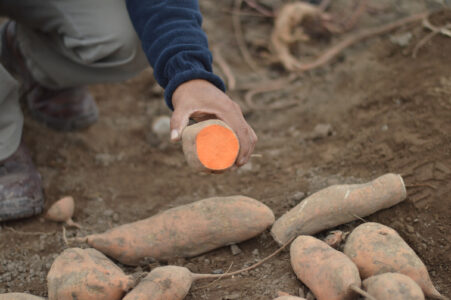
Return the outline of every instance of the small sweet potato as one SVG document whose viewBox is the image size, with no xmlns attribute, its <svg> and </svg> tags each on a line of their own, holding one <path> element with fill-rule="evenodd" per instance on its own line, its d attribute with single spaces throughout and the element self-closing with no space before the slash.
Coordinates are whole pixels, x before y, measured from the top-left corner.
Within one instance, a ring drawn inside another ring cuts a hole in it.
<svg viewBox="0 0 451 300">
<path fill-rule="evenodd" d="M 67 196 L 62 198 L 53 204 L 48 210 L 45 216 L 46 219 L 57 222 L 65 222 L 69 226 L 78 227 L 76 228 L 81 228 L 81 226 L 73 221 L 72 218 L 74 211 L 75 206 L 73 197 Z"/>
<path fill-rule="evenodd" d="M 182 134 L 182 140 L 183 150 L 187 161 L 190 166 L 197 170 L 207 172 L 217 172 L 224 171 L 233 166 L 238 155 L 239 151 L 239 141 L 232 129 L 223 122 L 219 120 L 209 120 L 200 122 L 185 128 Z"/>
<path fill-rule="evenodd" d="M 356 291 L 360 291 L 361 281 L 358 270 L 354 263 L 344 254 L 334 249 L 322 241 L 311 236 L 298 236 L 291 245 L 290 252 L 291 265 L 298 278 L 310 289 L 318 300 L 332 300 L 355 299 L 358 295 Z"/>
<path fill-rule="evenodd" d="M 100 252 L 94 249 L 69 248 L 62 252 L 55 260 L 52 265 L 47 277 L 48 293 L 49 300 L 65 300 L 69 299 L 86 300 L 117 300 L 121 299 L 125 292 L 129 290 L 134 284 L 134 280 L 129 276 L 125 275 L 121 269 Z"/>
<path fill-rule="evenodd" d="M 138 285 L 123 298 L 123 300 L 180 300 L 185 298 L 189 291 L 194 280 L 193 275 L 187 268 L 175 266 L 165 266 L 156 268 L 149 273 Z"/>
<path fill-rule="evenodd" d="M 432 298 L 442 299 L 441 295 L 435 288 L 430 278 L 426 267 L 414 251 L 399 235 L 396 231 L 391 228 L 377 223 L 369 222 L 360 225 L 354 229 L 348 237 L 344 247 L 344 252 L 357 266 L 363 279 L 379 274 L 391 272 L 400 273 L 408 276 L 414 280 L 422 289 L 425 294 Z"/>
<path fill-rule="evenodd" d="M 0 294 L 0 300 L 45 300 L 44 298 L 28 294 L 24 293 L 7 293 L 5 294 Z"/>
<path fill-rule="evenodd" d="M 274 215 L 270 208 L 254 199 L 243 196 L 209 198 L 185 205 L 173 208 L 146 219 L 117 227 L 101 234 L 94 234 L 82 239 L 91 246 L 127 265 L 137 265 L 142 258 L 150 257 L 159 260 L 163 260 L 178 257 L 192 257 L 220 247 L 241 242 L 251 238 L 261 233 L 274 222 Z"/>
<path fill-rule="evenodd" d="M 283 244 L 290 239 L 298 235 L 312 235 L 326 229 L 332 228 L 337 226 L 371 214 L 379 210 L 390 207 L 400 202 L 406 198 L 406 191 L 402 177 L 395 174 L 386 174 L 368 183 L 363 184 L 345 185 L 334 185 L 319 191 L 306 198 L 285 214 L 275 221 L 270 233 L 279 244 Z"/>
<path fill-rule="evenodd" d="M 126 296 L 123 300 L 181 300 L 186 296 L 194 281 L 204 279 L 221 278 L 233 276 L 256 268 L 282 251 L 289 244 L 288 242 L 270 255 L 256 263 L 246 268 L 239 270 L 222 274 L 199 274 L 190 272 L 187 268 L 176 266 L 167 266 L 155 268 L 131 291 Z"/>
<path fill-rule="evenodd" d="M 366 291 L 377 299 L 386 299 L 409 300 L 425 300 L 424 295 L 420 287 L 409 277 L 405 275 L 398 273 L 383 273 L 385 274 L 376 275 L 368 278 L 363 281 L 363 286 Z"/>
</svg>

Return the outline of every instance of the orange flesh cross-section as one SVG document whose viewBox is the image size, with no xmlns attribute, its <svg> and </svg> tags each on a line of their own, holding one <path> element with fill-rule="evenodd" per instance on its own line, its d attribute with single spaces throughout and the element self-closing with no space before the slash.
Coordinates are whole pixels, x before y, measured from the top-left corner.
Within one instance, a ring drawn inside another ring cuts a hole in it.
<svg viewBox="0 0 451 300">
<path fill-rule="evenodd" d="M 198 159 L 206 168 L 213 170 L 223 170 L 229 168 L 235 163 L 239 150 L 239 142 L 233 131 L 225 127 L 218 125 L 211 125 L 204 128 L 196 135 L 196 148 Z"/>
</svg>

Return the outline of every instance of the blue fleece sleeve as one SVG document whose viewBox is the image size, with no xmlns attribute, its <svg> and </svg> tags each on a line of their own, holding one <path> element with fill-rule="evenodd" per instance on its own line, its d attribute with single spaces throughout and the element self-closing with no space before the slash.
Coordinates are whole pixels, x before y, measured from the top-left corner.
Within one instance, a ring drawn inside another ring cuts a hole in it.
<svg viewBox="0 0 451 300">
<path fill-rule="evenodd" d="M 212 55 L 208 48 L 208 43 L 206 35 L 201 28 L 202 18 L 197 0 L 126 0 L 127 6 L 130 17 L 140 39 L 144 50 L 151 65 L 154 69 L 154 75 L 157 81 L 165 90 L 165 99 L 168 106 L 172 109 L 172 94 L 180 84 L 193 79 L 206 79 L 225 92 L 225 86 L 222 80 L 212 72 Z"/>
</svg>

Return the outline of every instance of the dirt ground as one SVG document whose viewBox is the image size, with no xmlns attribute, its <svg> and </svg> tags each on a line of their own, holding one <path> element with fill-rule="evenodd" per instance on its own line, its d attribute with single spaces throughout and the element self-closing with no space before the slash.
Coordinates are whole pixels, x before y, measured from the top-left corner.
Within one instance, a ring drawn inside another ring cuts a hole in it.
<svg viewBox="0 0 451 300">
<path fill-rule="evenodd" d="M 413 47 L 429 32 L 418 23 L 389 34 L 372 38 L 346 50 L 328 65 L 304 74 L 283 90 L 257 95 L 254 99 L 257 108 L 245 105 L 243 90 L 230 92 L 231 96 L 241 103 L 247 119 L 258 135 L 259 141 L 250 163 L 237 171 L 218 175 L 197 174 L 187 167 L 179 144 L 173 145 L 151 133 L 151 123 L 158 115 L 171 115 L 162 100 L 162 90 L 157 88 L 150 69 L 128 82 L 93 86 L 92 90 L 98 103 L 101 116 L 97 124 L 82 132 L 68 133 L 55 132 L 28 118 L 25 125 L 24 138 L 43 177 L 47 207 L 63 195 L 72 195 L 76 200 L 75 220 L 85 226 L 83 230 L 68 229 L 68 236 L 81 236 L 147 217 L 165 209 L 212 196 L 242 194 L 258 199 L 273 209 L 277 217 L 295 205 L 304 197 L 331 184 L 364 182 L 388 172 L 404 175 L 408 192 L 407 200 L 394 207 L 369 216 L 366 220 L 379 222 L 395 228 L 424 261 L 438 290 L 449 298 L 451 291 L 451 38 L 438 34 L 420 50 L 416 58 L 412 58 Z M 63 242 L 61 225 L 47 222 L 39 217 L 0 224 L 0 293 L 13 291 L 46 296 L 46 275 L 54 258 L 67 247 Z M 232 1 L 213 1 L 201 0 L 201 8 L 204 14 L 204 26 L 212 46 L 218 47 L 235 74 L 239 87 L 271 78 L 283 78 L 289 75 L 277 64 L 268 62 L 268 46 L 273 20 L 259 16 L 249 7 L 243 5 L 242 27 L 247 44 L 261 71 L 260 75 L 255 74 L 244 61 L 238 49 L 231 21 Z M 186 299 L 272 299 L 279 290 L 296 295 L 309 291 L 296 278 L 290 266 L 288 252 L 284 252 L 252 272 L 215 282 L 197 282 Z M 234 256 L 228 246 L 194 258 L 162 262 L 186 266 L 193 271 L 207 273 L 238 269 L 251 264 L 278 248 L 268 232 L 238 245 L 243 252 Z M 374 1 L 378 7 L 389 6 L 384 10 L 365 14 L 357 24 L 356 29 L 385 23 L 409 14 L 437 7 L 439 1 L 392 1 Z M 293 50 L 304 60 L 309 60 L 342 37 L 336 36 L 329 40 L 314 40 Z M 351 11 L 353 1 L 334 1 L 330 11 L 342 18 Z M 433 15 L 431 22 L 437 25 L 451 24 L 451 12 Z M 160 264 L 152 263 L 135 268 L 123 267 L 126 272 L 137 276 Z M 311 134 L 317 124 L 330 124 L 330 133 L 311 138 Z M 279 7 L 284 1 L 263 1 L 271 10 Z M 362 222 L 357 221 L 339 228 L 348 231 Z M 271 103 L 280 103 L 281 108 L 269 108 Z M 405 43 L 399 43 L 406 36 L 412 37 Z"/>
</svg>

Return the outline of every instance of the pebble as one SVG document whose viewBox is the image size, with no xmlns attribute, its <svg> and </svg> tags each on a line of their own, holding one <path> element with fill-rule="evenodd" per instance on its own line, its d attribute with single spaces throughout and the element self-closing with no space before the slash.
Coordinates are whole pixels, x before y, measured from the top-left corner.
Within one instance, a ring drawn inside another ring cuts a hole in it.
<svg viewBox="0 0 451 300">
<path fill-rule="evenodd" d="M 215 269 L 217 270 L 213 270 L 212 273 L 215 274 L 222 274 L 225 272 L 221 269 Z"/>
<path fill-rule="evenodd" d="M 390 40 L 392 43 L 401 47 L 405 47 L 408 46 L 413 36 L 411 32 L 408 32 L 406 33 L 395 35 L 390 36 Z"/>
<path fill-rule="evenodd" d="M 252 255 L 257 256 L 259 256 L 259 250 L 258 249 L 254 249 L 252 252 Z"/>
<path fill-rule="evenodd" d="M 111 217 L 114 213 L 114 211 L 110 209 L 106 209 L 108 210 L 105 210 L 103 214 L 105 215 L 103 216 Z"/>
<path fill-rule="evenodd" d="M 326 137 L 332 134 L 332 126 L 329 124 L 323 124 L 321 123 L 316 125 L 311 134 L 311 138 L 314 139 L 318 139 Z"/>
<path fill-rule="evenodd" d="M 296 191 L 295 193 L 288 197 L 288 200 L 298 202 L 304 198 L 305 197 L 305 193 L 301 191 Z"/>
<path fill-rule="evenodd" d="M 235 256 L 236 255 L 240 254 L 242 251 L 236 244 L 232 244 L 230 247 L 232 254 L 233 255 Z"/>
<path fill-rule="evenodd" d="M 154 134 L 155 133 L 160 139 L 164 138 L 168 138 L 170 134 L 170 117 L 166 115 L 163 115 L 156 117 L 152 123 L 151 127 Z"/>
<path fill-rule="evenodd" d="M 414 227 L 411 225 L 407 224 L 406 227 L 408 232 L 410 233 L 414 233 L 415 231 Z"/>
<path fill-rule="evenodd" d="M 115 222 L 119 222 L 120 218 L 119 219 L 119 214 L 118 213 L 114 213 L 112 217 L 112 220 Z"/>
</svg>

